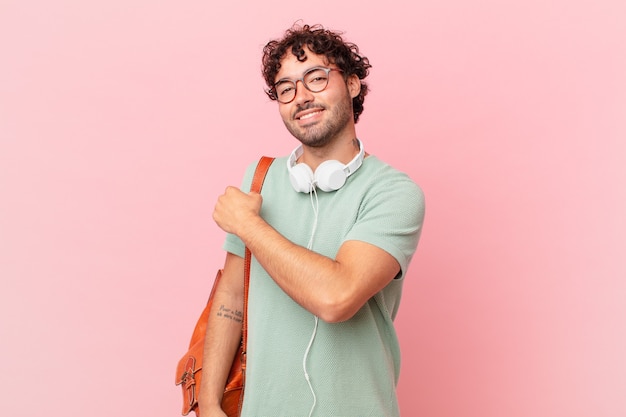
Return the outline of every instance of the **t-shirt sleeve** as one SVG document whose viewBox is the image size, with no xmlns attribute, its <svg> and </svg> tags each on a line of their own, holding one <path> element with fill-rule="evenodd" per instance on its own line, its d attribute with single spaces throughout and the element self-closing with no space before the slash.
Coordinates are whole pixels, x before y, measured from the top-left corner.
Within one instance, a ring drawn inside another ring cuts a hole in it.
<svg viewBox="0 0 626 417">
<path fill-rule="evenodd" d="M 357 220 L 345 240 L 358 240 L 372 244 L 384 250 L 393 256 L 398 262 L 401 269 L 396 279 L 403 277 L 416 250 L 421 233 L 425 212 L 425 199 L 421 188 L 405 174 L 398 172 L 390 178 L 374 179 L 360 209 Z"/>
</svg>

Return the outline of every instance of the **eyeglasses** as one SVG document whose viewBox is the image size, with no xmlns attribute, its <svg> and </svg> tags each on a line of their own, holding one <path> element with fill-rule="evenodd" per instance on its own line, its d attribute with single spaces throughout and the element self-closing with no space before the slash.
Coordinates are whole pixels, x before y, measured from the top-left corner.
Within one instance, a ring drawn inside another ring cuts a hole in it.
<svg viewBox="0 0 626 417">
<path fill-rule="evenodd" d="M 297 88 L 297 82 L 301 81 L 304 87 L 310 91 L 316 93 L 323 91 L 328 86 L 329 80 L 329 75 L 331 71 L 343 72 L 341 69 L 321 67 L 313 67 L 305 72 L 301 78 L 293 80 L 291 79 L 282 79 L 275 83 L 270 92 L 277 101 L 284 104 L 289 103 L 295 99 Z"/>
</svg>

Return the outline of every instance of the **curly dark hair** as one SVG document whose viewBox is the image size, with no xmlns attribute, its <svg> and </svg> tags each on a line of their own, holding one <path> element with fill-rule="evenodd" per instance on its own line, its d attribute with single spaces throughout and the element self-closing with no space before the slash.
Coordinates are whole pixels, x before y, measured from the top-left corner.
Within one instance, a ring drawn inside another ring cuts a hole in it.
<svg viewBox="0 0 626 417">
<path fill-rule="evenodd" d="M 301 26 L 295 25 L 286 31 L 282 39 L 269 41 L 263 49 L 262 66 L 262 73 L 268 88 L 266 92 L 270 99 L 277 100 L 273 88 L 276 76 L 280 69 L 282 60 L 289 50 L 301 62 L 305 62 L 307 58 L 303 47 L 305 46 L 312 52 L 319 55 L 324 55 L 329 61 L 343 71 L 345 79 L 354 74 L 361 80 L 361 90 L 359 95 L 353 99 L 353 112 L 355 124 L 364 108 L 364 99 L 368 92 L 368 86 L 363 80 L 368 74 L 371 66 L 367 58 L 359 54 L 359 48 L 355 44 L 344 41 L 340 32 L 328 30 L 319 25 L 305 25 Z"/>
</svg>

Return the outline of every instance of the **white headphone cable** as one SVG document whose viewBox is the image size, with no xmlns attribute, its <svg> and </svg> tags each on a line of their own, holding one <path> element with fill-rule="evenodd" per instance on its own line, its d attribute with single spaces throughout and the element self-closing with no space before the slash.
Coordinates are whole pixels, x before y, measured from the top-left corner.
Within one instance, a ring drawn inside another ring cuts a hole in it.
<svg viewBox="0 0 626 417">
<path fill-rule="evenodd" d="M 319 321 L 319 317 L 314 316 L 315 323 L 314 324 L 314 328 L 303 358 L 303 369 L 305 378 L 313 397 L 313 403 L 309 413 L 309 417 L 312 417 L 316 404 L 316 395 L 308 373 L 306 364 L 309 353 L 316 335 Z M 314 222 L 310 238 L 307 247 L 311 251 L 315 234 L 317 227 L 319 207 L 319 202 L 316 188 L 314 185 L 312 191 L 310 194 L 310 198 L 314 216 Z"/>
<path fill-rule="evenodd" d="M 312 192 L 309 194 L 312 207 L 314 216 L 314 222 L 309 241 L 307 245 L 307 249 L 311 250 L 312 248 L 314 238 L 317 226 L 318 221 L 319 203 L 316 187 L 313 187 Z"/>
<path fill-rule="evenodd" d="M 311 417 L 314 409 L 316 405 L 316 395 L 311 382 L 310 377 L 307 371 L 306 363 L 308 356 L 310 350 L 316 335 L 319 319 L 317 316 L 314 316 L 315 322 L 314 329 L 304 355 L 303 360 L 303 365 L 304 375 L 306 380 L 308 384 L 313 397 L 313 403 L 310 410 L 309 417 Z"/>
</svg>

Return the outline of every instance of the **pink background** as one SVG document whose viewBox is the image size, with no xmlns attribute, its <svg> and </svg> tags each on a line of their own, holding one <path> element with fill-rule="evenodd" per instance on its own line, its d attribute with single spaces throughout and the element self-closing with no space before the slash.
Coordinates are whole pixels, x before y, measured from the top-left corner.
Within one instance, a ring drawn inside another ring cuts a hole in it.
<svg viewBox="0 0 626 417">
<path fill-rule="evenodd" d="M 404 356 L 399 392 L 403 416 L 485 417 L 626 416 L 626 270 L 625 259 L 626 167 L 626 3 L 622 1 L 476 0 L 406 1 L 232 2 L 152 0 L 58 1 L 0 0 L 0 416 L 175 416 L 180 414 L 180 391 L 174 384 L 174 370 L 222 260 L 222 233 L 210 219 L 214 202 L 227 184 L 238 185 L 245 166 L 262 154 L 286 155 L 296 144 L 281 124 L 275 105 L 265 97 L 260 72 L 260 48 L 299 18 L 344 31 L 372 61 L 371 90 L 358 131 L 368 151 L 406 171 L 425 189 L 428 213 L 422 239 L 406 283 L 398 324 Z"/>
</svg>

